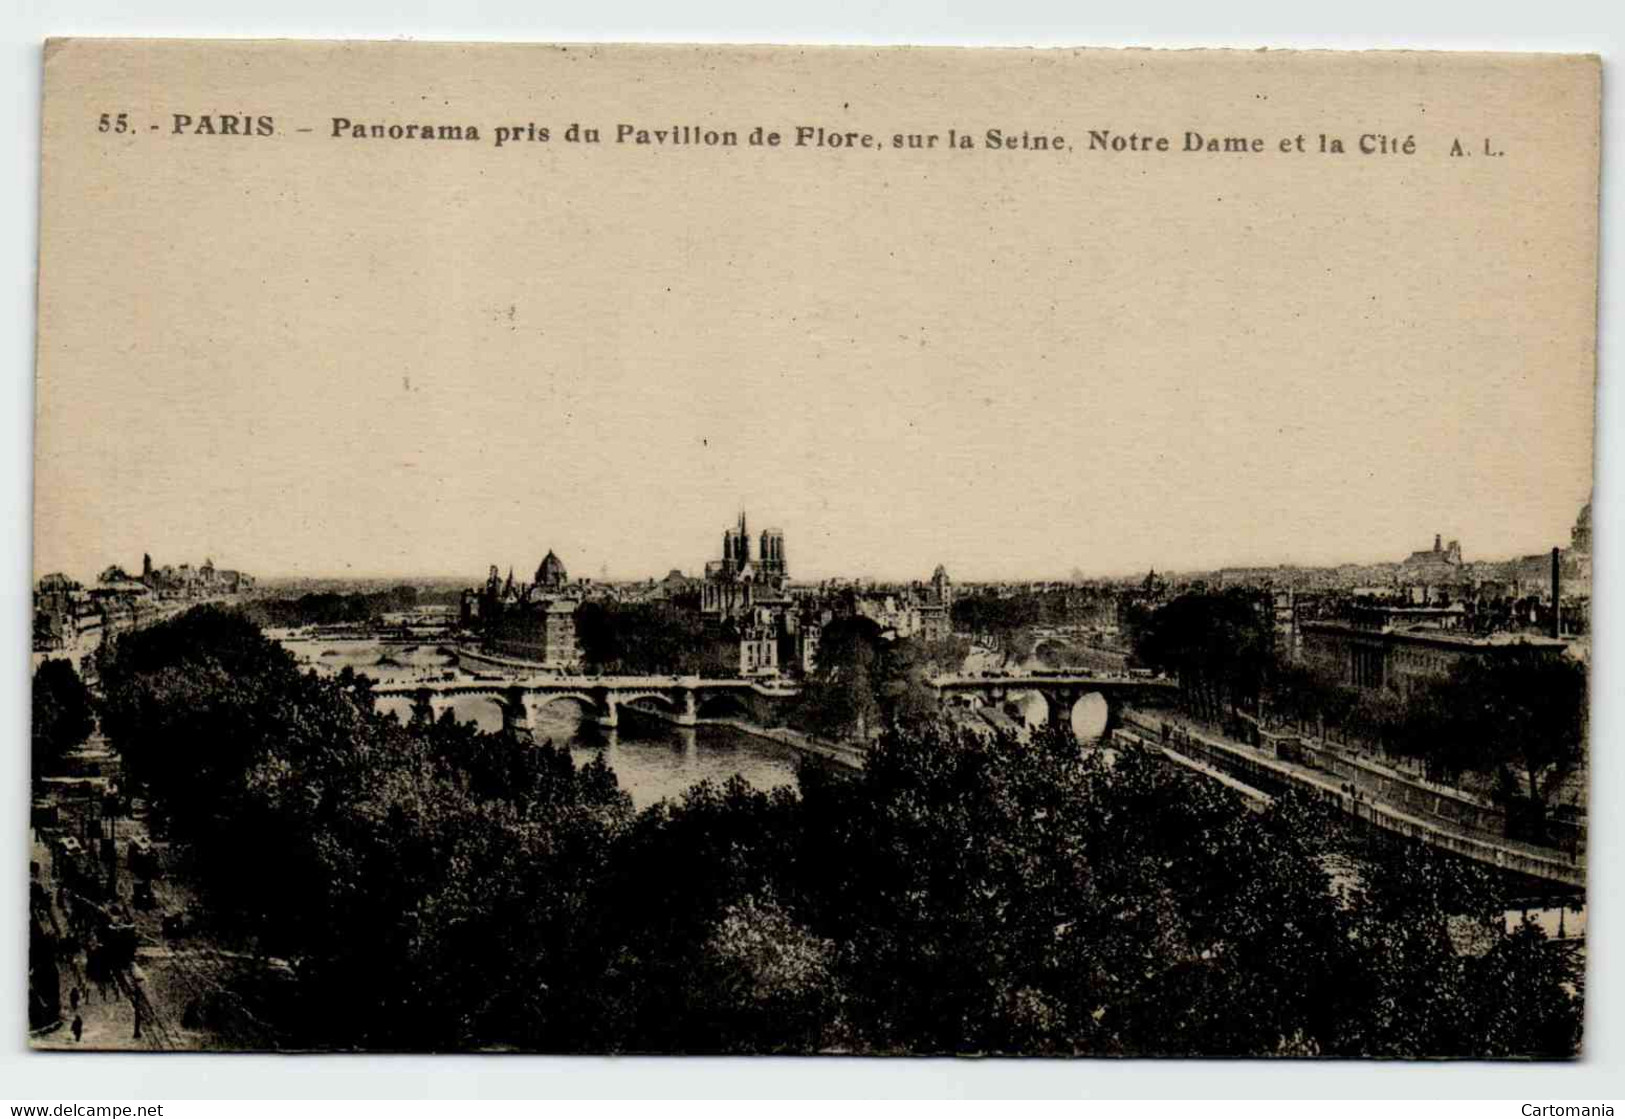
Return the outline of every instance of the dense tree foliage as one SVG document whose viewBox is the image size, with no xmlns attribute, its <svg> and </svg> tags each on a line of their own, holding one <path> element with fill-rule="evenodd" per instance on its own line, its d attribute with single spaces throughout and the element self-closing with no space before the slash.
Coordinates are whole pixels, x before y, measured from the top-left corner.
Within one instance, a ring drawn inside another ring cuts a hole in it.
<svg viewBox="0 0 1625 1119">
<path fill-rule="evenodd" d="M 788 716 L 791 726 L 830 738 L 871 738 L 892 722 L 928 719 L 935 714 L 939 701 L 929 682 L 931 677 L 960 670 L 970 644 L 965 638 L 952 636 L 934 641 L 917 637 L 887 641 L 877 623 L 860 615 L 832 620 L 823 626 L 814 669 L 802 683 L 801 693 Z"/>
<path fill-rule="evenodd" d="M 525 749 L 450 719 L 407 726 L 375 713 L 368 682 L 346 671 L 332 680 L 299 671 L 291 656 L 239 615 L 201 607 L 174 621 L 119 637 L 104 661 L 108 734 L 188 850 L 218 935 L 246 937 L 259 951 L 297 961 L 300 997 L 293 1044 L 419 1049 L 463 1048 L 511 1034 L 528 1017 L 535 992 L 568 977 L 557 972 L 574 928 L 584 882 L 601 869 L 613 831 L 630 816 L 630 803 L 603 764 L 575 767 L 567 751 L 545 745 Z"/>
<path fill-rule="evenodd" d="M 709 626 L 698 612 L 663 603 L 625 604 L 591 601 L 583 603 L 576 611 L 576 629 L 585 664 L 590 670 L 608 673 L 669 673 L 715 675 L 737 670 L 737 636 L 725 627 Z"/>
<path fill-rule="evenodd" d="M 307 593 L 294 598 L 260 598 L 245 604 L 242 608 L 250 619 L 261 625 L 273 627 L 296 627 L 312 625 L 365 624 L 376 620 L 385 614 L 413 610 L 421 604 L 418 589 L 409 585 L 400 585 L 386 590 L 348 593 L 324 592 Z"/>
<path fill-rule="evenodd" d="M 961 596 L 953 602 L 951 610 L 954 632 L 972 634 L 1003 649 L 1023 630 L 1038 624 L 1041 614 L 1040 604 L 1033 596 L 1021 596 L 999 597 L 990 595 Z"/>
<path fill-rule="evenodd" d="M 879 731 L 881 722 L 881 696 L 888 672 L 887 651 L 877 622 L 856 616 L 836 619 L 823 626 L 814 670 L 808 674 L 791 715 L 792 726 L 831 738 L 857 737 L 866 738 Z"/>
<path fill-rule="evenodd" d="M 1435 780 L 1456 781 L 1469 772 L 1497 780 L 1498 795 L 1507 808 L 1509 833 L 1536 840 L 1545 839 L 1547 810 L 1554 792 L 1584 760 L 1587 686 L 1585 665 L 1536 646 L 1515 646 L 1492 657 L 1462 658 L 1439 679 L 1414 683 L 1407 689 L 1362 690 L 1342 685 L 1307 667 L 1277 665 L 1269 683 L 1270 707 L 1275 713 L 1374 745 L 1391 754 L 1419 759 Z"/>
<path fill-rule="evenodd" d="M 1425 760 L 1437 776 L 1454 776 L 1468 770 L 1497 778 L 1500 797 L 1507 806 L 1509 832 L 1539 841 L 1545 837 L 1546 813 L 1553 793 L 1583 760 L 1586 734 L 1587 679 L 1585 665 L 1534 646 L 1514 646 L 1493 657 L 1461 658 L 1446 677 L 1401 696 L 1385 696 L 1383 733 L 1392 750 Z"/>
<path fill-rule="evenodd" d="M 1445 1055 L 1573 1052 L 1580 1009 L 1572 963 L 1532 926 L 1504 936 L 1483 923 L 1499 902 L 1483 880 L 1436 855 L 1387 847 L 1355 887 L 1332 891 L 1323 858 L 1344 842 L 1321 809 L 1286 798 L 1262 815 L 1147 752 L 1084 753 L 1062 732 L 1027 741 L 961 735 L 926 717 L 891 718 L 860 773 L 804 768 L 797 790 L 756 791 L 737 778 L 634 813 L 602 762 L 577 766 L 565 750 L 521 744 L 450 720 L 404 724 L 376 714 L 364 679 L 305 676 L 243 619 L 204 609 L 119 640 L 106 661 L 109 733 L 186 838 L 214 930 L 292 961 L 291 996 L 269 1010 L 286 1045 L 402 1049 L 518 1048 L 547 1051 Z M 1482 932 L 1487 951 L 1460 953 L 1448 933 L 1463 920 Z M 888 658 L 853 629 L 853 657 L 876 666 Z"/>
<path fill-rule="evenodd" d="M 1275 657 L 1272 619 L 1255 593 L 1241 588 L 1217 593 L 1202 592 L 1183 595 L 1149 614 L 1137 631 L 1135 653 L 1140 662 L 1177 677 L 1183 702 L 1194 714 L 1216 719 L 1239 708 L 1254 708 Z"/>
<path fill-rule="evenodd" d="M 972 634 L 1004 647 L 1013 639 L 1019 640 L 1021 632 L 1035 626 L 1101 626 L 1118 623 L 1120 596 L 1116 587 L 1074 586 L 1009 593 L 962 593 L 954 600 L 951 611 L 954 631 Z"/>
<path fill-rule="evenodd" d="M 84 741 L 95 728 L 92 696 L 70 661 L 53 657 L 44 661 L 35 671 L 32 682 L 32 713 L 31 732 L 32 770 L 36 779 L 54 770 L 67 752 Z"/>
</svg>

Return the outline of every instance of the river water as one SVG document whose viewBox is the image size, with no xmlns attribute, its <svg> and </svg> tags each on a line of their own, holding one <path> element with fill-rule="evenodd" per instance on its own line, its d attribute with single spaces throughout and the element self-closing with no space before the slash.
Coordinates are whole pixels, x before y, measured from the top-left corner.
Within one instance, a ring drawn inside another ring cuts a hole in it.
<svg viewBox="0 0 1625 1119">
<path fill-rule="evenodd" d="M 724 726 L 679 727 L 624 707 L 619 728 L 599 728 L 574 701 L 562 700 L 544 706 L 532 715 L 535 740 L 568 746 L 579 765 L 601 753 L 639 810 L 662 799 L 679 799 L 688 788 L 704 779 L 720 784 L 737 773 L 756 789 L 795 785 L 798 755 L 787 746 Z M 437 682 L 449 671 L 461 679 L 453 658 L 432 642 L 412 647 L 365 640 L 299 640 L 282 637 L 282 643 L 302 663 L 333 674 L 348 666 L 382 683 Z M 490 697 L 454 697 L 448 704 L 460 720 L 471 721 L 486 731 L 502 730 L 501 710 Z M 412 703 L 402 696 L 379 699 L 378 709 L 410 719 Z"/>
</svg>

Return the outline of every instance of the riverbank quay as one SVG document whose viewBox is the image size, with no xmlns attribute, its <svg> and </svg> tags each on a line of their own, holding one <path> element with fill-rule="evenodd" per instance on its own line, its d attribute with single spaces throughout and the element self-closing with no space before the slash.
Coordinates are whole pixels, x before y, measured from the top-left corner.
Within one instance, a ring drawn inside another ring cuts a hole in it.
<svg viewBox="0 0 1625 1119">
<path fill-rule="evenodd" d="M 684 723 L 668 713 L 651 707 L 628 707 L 622 709 L 673 726 L 701 727 L 706 726 L 726 727 L 747 735 L 789 747 L 801 755 L 814 757 L 853 770 L 863 769 L 867 749 L 859 743 L 823 739 L 784 727 L 766 727 L 732 716 L 698 717 L 691 723 Z"/>
<path fill-rule="evenodd" d="M 1474 792 L 1443 784 L 1332 742 L 1285 727 L 1264 725 L 1250 715 L 1240 714 L 1238 732 L 1246 744 L 1347 781 L 1368 798 L 1429 821 L 1470 834 L 1481 836 L 1536 855 L 1552 855 L 1583 862 L 1587 829 L 1585 818 L 1551 819 L 1554 841 L 1546 845 L 1506 838 L 1507 822 L 1505 808 Z"/>
<path fill-rule="evenodd" d="M 497 669 L 504 672 L 522 676 L 548 671 L 545 667 L 536 662 L 507 657 L 471 648 L 463 644 L 448 645 L 449 652 L 457 658 L 458 663 L 471 662 L 473 665 Z"/>
<path fill-rule="evenodd" d="M 1586 863 L 1582 855 L 1507 839 L 1440 818 L 1427 816 L 1383 798 L 1383 785 L 1353 770 L 1351 776 L 1311 764 L 1319 755 L 1306 755 L 1297 759 L 1280 757 L 1273 747 L 1253 746 L 1175 712 L 1126 709 L 1114 734 L 1124 743 L 1170 750 L 1266 795 L 1293 789 L 1326 801 L 1346 814 L 1380 828 L 1467 857 L 1484 864 L 1546 882 L 1576 889 L 1586 888 Z"/>
<path fill-rule="evenodd" d="M 789 746 L 802 754 L 812 756 L 854 770 L 863 769 L 867 751 L 861 744 L 821 739 L 783 727 L 772 728 L 756 726 L 743 720 L 728 718 L 706 720 L 709 724 L 727 726 L 747 734 Z"/>
<path fill-rule="evenodd" d="M 1248 713 L 1235 716 L 1239 725 L 1231 735 L 1283 758 L 1304 763 L 1355 784 L 1380 801 L 1426 819 L 1435 819 L 1466 831 L 1504 837 L 1508 823 L 1504 807 L 1479 792 L 1427 779 L 1424 774 L 1411 771 L 1404 759 L 1379 758 L 1300 727 L 1262 722 Z M 1562 854 L 1584 855 L 1587 844 L 1587 822 L 1584 816 L 1554 814 L 1548 822 L 1554 841 L 1547 847 Z M 1548 848 L 1529 844 L 1537 852 Z"/>
</svg>

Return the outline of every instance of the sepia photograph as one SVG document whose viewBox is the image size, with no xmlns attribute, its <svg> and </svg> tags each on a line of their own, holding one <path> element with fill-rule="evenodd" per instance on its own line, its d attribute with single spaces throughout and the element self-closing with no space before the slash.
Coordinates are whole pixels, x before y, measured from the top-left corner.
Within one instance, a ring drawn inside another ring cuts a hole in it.
<svg viewBox="0 0 1625 1119">
<path fill-rule="evenodd" d="M 1573 1062 L 1587 1050 L 1589 735 L 1602 60 L 1589 54 L 635 45 L 55 38 L 43 48 L 34 442 L 26 1043 L 73 1077 L 113 1052 L 1453 1060 Z"/>
</svg>

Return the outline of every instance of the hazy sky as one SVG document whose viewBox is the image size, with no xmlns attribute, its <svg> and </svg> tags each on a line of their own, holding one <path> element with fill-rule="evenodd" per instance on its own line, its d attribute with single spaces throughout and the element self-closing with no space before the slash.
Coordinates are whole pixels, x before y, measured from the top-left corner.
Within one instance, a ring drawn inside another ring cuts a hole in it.
<svg viewBox="0 0 1625 1119">
<path fill-rule="evenodd" d="M 754 529 L 782 527 L 792 574 L 925 578 L 939 561 L 964 580 L 1270 562 L 1396 559 L 1444 534 L 1474 559 L 1534 552 L 1562 542 L 1591 487 L 1592 281 L 1595 238 L 1594 87 L 1585 73 L 1480 63 L 1454 81 L 1437 57 L 1306 70 L 1302 61 L 1239 55 L 1206 72 L 1186 56 L 999 58 L 952 64 L 941 54 L 563 56 L 555 52 L 444 56 L 401 44 L 397 54 L 243 52 L 205 65 L 170 52 L 116 65 L 70 56 L 49 66 L 35 568 L 90 576 L 108 563 L 202 561 L 268 575 L 479 574 L 490 562 L 528 575 L 551 547 L 575 574 L 633 577 L 702 569 L 743 502 Z M 1090 127 L 1283 135 L 1391 127 L 1424 139 L 1425 157 L 1167 156 L 1137 160 L 1097 154 L 827 152 L 414 144 L 327 138 L 334 114 L 361 120 L 512 121 L 792 126 L 802 120 L 875 132 L 1035 127 L 1084 140 Z M 276 114 L 278 135 L 265 141 L 100 137 L 85 123 L 115 99 L 144 123 L 196 102 Z M 1451 161 L 1442 151 L 1453 133 L 1508 145 L 1506 158 Z"/>
</svg>

